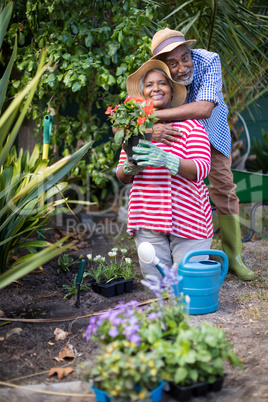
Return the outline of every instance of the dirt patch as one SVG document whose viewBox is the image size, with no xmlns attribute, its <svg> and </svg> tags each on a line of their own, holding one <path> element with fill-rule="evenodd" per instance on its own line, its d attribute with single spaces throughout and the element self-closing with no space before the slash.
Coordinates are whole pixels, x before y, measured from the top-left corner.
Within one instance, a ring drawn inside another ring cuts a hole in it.
<svg viewBox="0 0 268 402">
<path fill-rule="evenodd" d="M 85 341 L 83 334 L 88 322 L 88 316 L 95 312 L 113 307 L 121 300 L 128 301 L 133 299 L 143 301 L 153 297 L 139 282 L 139 277 L 135 282 L 133 292 L 110 298 L 106 298 L 95 293 L 90 289 L 81 292 L 81 303 L 79 309 L 76 305 L 76 297 L 63 299 L 65 293 L 62 285 L 72 286 L 79 264 L 73 264 L 67 273 L 57 274 L 58 264 L 56 259 L 45 265 L 43 270 L 35 271 L 0 292 L 0 308 L 6 317 L 18 320 L 14 321 L 0 321 L 0 346 L 1 356 L 0 381 L 21 385 L 38 384 L 51 384 L 82 380 L 75 372 L 60 381 L 56 377 L 48 377 L 48 372 L 51 367 L 69 366 L 75 369 L 80 362 L 93 358 L 97 350 L 97 344 Z M 219 394 L 212 394 L 199 400 L 236 401 L 268 400 L 267 370 L 268 366 L 267 356 L 268 352 L 267 330 L 268 312 L 267 282 L 268 276 L 268 240 L 260 239 L 243 244 L 243 258 L 246 264 L 254 269 L 257 274 L 257 279 L 250 283 L 241 281 L 231 275 L 227 276 L 221 288 L 219 299 L 219 308 L 217 312 L 202 316 L 191 316 L 190 322 L 195 325 L 202 321 L 207 321 L 224 330 L 228 339 L 243 360 L 244 370 L 225 366 L 227 375 L 223 389 Z M 128 248 L 130 258 L 135 259 L 138 271 L 137 258 L 133 242 L 125 236 L 117 238 L 111 235 L 96 234 L 85 238 L 77 242 L 76 249 L 67 253 L 76 260 L 81 254 L 86 257 L 88 253 L 107 255 L 113 246 Z M 77 358 L 59 362 L 54 360 L 69 340 L 78 353 Z M 56 328 L 60 328 L 70 333 L 68 340 L 56 342 L 53 333 Z M 218 248 L 219 242 L 216 238 L 213 242 L 213 248 Z M 165 396 L 165 401 L 173 401 L 169 396 Z"/>
</svg>

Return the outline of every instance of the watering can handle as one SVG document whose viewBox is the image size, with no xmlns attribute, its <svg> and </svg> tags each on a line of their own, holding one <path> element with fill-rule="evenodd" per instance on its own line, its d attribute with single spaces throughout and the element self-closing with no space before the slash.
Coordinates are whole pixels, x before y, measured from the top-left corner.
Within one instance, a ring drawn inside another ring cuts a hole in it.
<svg viewBox="0 0 268 402">
<path fill-rule="evenodd" d="M 226 254 L 222 251 L 220 250 L 210 249 L 206 249 L 204 250 L 197 250 L 191 251 L 186 254 L 185 254 L 180 263 L 180 266 L 184 267 L 183 266 L 188 263 L 191 258 L 198 255 L 208 255 L 212 254 L 213 255 L 217 255 L 221 257 L 223 261 L 221 273 L 220 278 L 220 285 L 221 285 L 228 271 L 228 258 Z"/>
</svg>

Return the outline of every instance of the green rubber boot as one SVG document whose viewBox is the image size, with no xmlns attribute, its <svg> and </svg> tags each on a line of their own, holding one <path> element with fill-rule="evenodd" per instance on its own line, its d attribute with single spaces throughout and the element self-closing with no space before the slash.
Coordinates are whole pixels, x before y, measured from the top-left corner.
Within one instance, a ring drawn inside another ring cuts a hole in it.
<svg viewBox="0 0 268 402">
<path fill-rule="evenodd" d="M 242 245 L 239 219 L 239 215 L 219 215 L 218 218 L 220 226 L 221 239 L 223 251 L 225 252 L 229 260 L 229 271 L 236 275 L 238 277 L 243 280 L 251 280 L 255 278 L 255 274 L 249 269 L 245 266 L 241 258 Z"/>
</svg>

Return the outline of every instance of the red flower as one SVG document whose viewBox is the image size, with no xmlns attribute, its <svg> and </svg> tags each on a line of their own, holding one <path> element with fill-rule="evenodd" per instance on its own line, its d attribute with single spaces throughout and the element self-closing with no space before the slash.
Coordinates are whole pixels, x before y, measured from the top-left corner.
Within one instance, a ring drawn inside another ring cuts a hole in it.
<svg viewBox="0 0 268 402">
<path fill-rule="evenodd" d="M 107 111 L 106 109 L 105 114 L 109 115 L 113 112 L 113 108 L 110 106 L 108 106 Z"/>
<path fill-rule="evenodd" d="M 125 99 L 124 103 L 127 103 L 128 102 L 132 99 L 134 99 L 130 96 L 129 96 Z"/>
<path fill-rule="evenodd" d="M 146 117 L 142 117 L 140 116 L 137 120 L 138 125 L 142 125 L 146 120 Z"/>
<path fill-rule="evenodd" d="M 143 102 L 146 100 L 142 97 L 136 97 L 134 98 L 135 102 L 140 103 L 138 102 Z"/>
<path fill-rule="evenodd" d="M 146 105 L 142 108 L 146 116 L 148 116 L 152 114 L 153 114 L 153 104 L 149 104 L 151 105 Z"/>
</svg>

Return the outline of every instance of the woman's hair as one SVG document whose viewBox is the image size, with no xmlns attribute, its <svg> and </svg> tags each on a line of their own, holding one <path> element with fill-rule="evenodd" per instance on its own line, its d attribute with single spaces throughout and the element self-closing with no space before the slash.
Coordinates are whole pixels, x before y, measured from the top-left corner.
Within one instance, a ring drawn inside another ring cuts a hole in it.
<svg viewBox="0 0 268 402">
<path fill-rule="evenodd" d="M 140 91 L 143 96 L 144 96 L 144 85 L 146 77 L 150 72 L 154 71 L 159 73 L 166 77 L 167 80 L 170 86 L 172 91 L 171 92 L 173 96 L 174 90 L 173 84 L 172 82 L 168 75 L 162 70 L 156 68 L 148 71 L 143 75 L 140 81 Z"/>
</svg>

